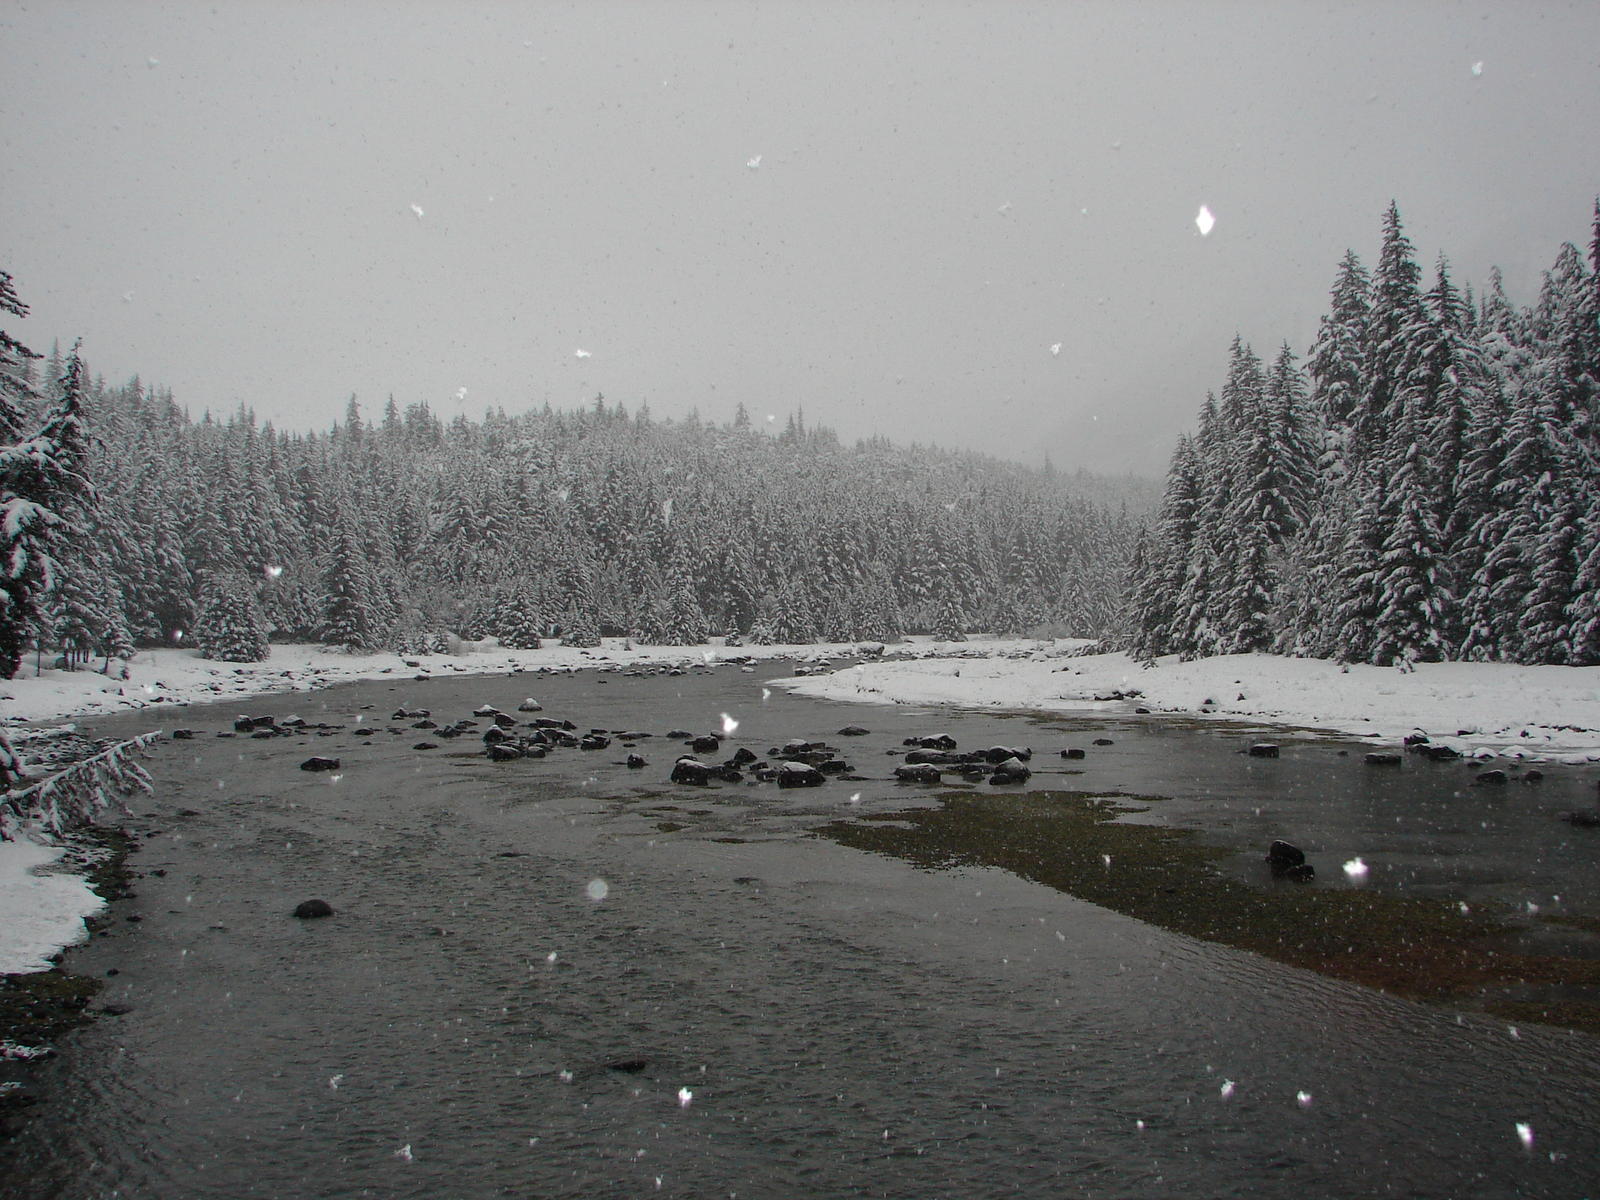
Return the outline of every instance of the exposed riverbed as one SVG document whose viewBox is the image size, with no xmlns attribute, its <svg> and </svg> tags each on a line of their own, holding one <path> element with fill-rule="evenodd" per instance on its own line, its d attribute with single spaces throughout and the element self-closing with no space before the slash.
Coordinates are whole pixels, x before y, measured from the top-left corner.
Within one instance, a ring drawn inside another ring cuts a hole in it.
<svg viewBox="0 0 1600 1200">
<path fill-rule="evenodd" d="M 0 1154 L 0 1196 L 718 1196 L 1576 1195 L 1600 1187 L 1600 1044 L 1588 1036 L 1430 1008 L 1158 929 L 991 866 L 931 870 L 814 835 L 824 825 L 936 807 L 934 795 L 886 780 L 903 736 L 947 731 L 963 746 L 1032 745 L 1036 786 L 1123 797 L 1127 818 L 1203 829 L 1224 848 L 1223 870 L 1249 881 L 1266 840 L 1288 835 L 1310 851 L 1324 887 L 1349 887 L 1340 865 L 1362 856 L 1369 888 L 1592 917 L 1594 846 L 1552 815 L 1592 794 L 1594 769 L 1550 768 L 1542 783 L 1484 790 L 1461 764 L 1417 764 L 1377 775 L 1335 742 L 1281 736 L 1281 759 L 1244 758 L 1250 732 L 1118 717 L 1076 721 L 852 706 L 801 699 L 727 666 L 714 672 L 640 678 L 595 674 L 365 684 L 180 713 L 199 738 L 167 744 L 149 760 L 158 795 L 136 801 L 138 897 L 113 907 L 112 933 L 71 954 L 70 968 L 106 979 L 103 1001 L 130 1008 L 73 1036 L 45 1078 L 45 1112 Z M 721 730 L 724 712 L 740 723 L 726 748 L 826 738 L 871 779 L 808 789 L 669 786 L 670 729 Z M 401 704 L 449 722 L 487 701 L 510 711 L 529 692 L 581 728 L 644 729 L 645 770 L 622 767 L 623 747 L 493 765 L 475 737 L 444 742 L 389 716 Z M 238 713 L 291 713 L 344 728 L 305 738 L 218 738 Z M 334 905 L 333 919 L 299 923 L 288 912 L 313 895 Z M 308 754 L 339 756 L 339 772 L 299 772 Z M 121 717 L 96 733 L 140 732 L 148 723 Z M 851 722 L 873 730 L 860 740 L 834 736 Z"/>
</svg>

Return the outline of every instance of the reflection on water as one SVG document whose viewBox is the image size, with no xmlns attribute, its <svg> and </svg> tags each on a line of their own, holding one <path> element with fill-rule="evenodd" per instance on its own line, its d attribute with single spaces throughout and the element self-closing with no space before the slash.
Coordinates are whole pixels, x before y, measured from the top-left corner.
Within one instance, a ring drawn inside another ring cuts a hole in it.
<svg viewBox="0 0 1600 1200">
<path fill-rule="evenodd" d="M 539 763 L 491 764 L 458 742 L 415 752 L 415 734 L 289 741 L 209 738 L 238 707 L 184 715 L 209 736 L 162 750 L 141 870 L 152 871 L 125 910 L 144 917 L 74 956 L 133 1011 L 84 1031 L 51 1073 L 45 1115 L 0 1157 L 0 1193 L 9 1197 L 800 1196 L 1547 1195 L 1600 1187 L 1595 1041 L 1445 1014 L 1164 932 L 992 868 L 929 871 L 820 840 L 809 831 L 835 816 L 901 810 L 920 793 L 876 779 L 783 793 L 768 787 L 668 788 L 669 728 L 717 731 L 726 712 L 754 750 L 861 722 L 873 736 L 834 740 L 864 776 L 884 776 L 903 735 L 948 730 L 965 746 L 1031 740 L 1040 766 L 1069 733 L 996 716 L 848 708 L 762 692 L 762 675 L 539 681 L 545 710 L 589 727 L 653 729 L 644 772 L 619 766 L 623 752 L 568 752 Z M 1365 778 L 1330 745 L 1292 743 L 1274 763 L 1243 759 L 1226 735 L 1113 723 L 1112 741 L 1048 783 L 1176 797 L 1159 807 L 1185 823 L 1210 808 L 1242 846 L 1292 832 L 1344 887 L 1337 865 L 1359 852 L 1379 885 L 1413 854 L 1421 887 L 1452 858 L 1472 858 L 1482 887 L 1515 886 L 1501 842 L 1485 856 L 1390 852 L 1380 834 L 1406 806 L 1401 796 L 1365 794 Z M 405 702 L 453 719 L 486 700 L 510 709 L 530 689 L 525 679 L 348 688 L 294 704 L 315 720 L 346 721 Z M 338 783 L 294 769 L 312 751 L 344 759 Z M 334 905 L 333 919 L 298 923 L 286 914 L 311 895 Z"/>
</svg>

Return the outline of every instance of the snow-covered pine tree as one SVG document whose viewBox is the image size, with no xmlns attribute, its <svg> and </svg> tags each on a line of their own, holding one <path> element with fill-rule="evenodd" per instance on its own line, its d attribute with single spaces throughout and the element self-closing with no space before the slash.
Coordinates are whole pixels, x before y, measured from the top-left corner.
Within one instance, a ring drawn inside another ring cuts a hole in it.
<svg viewBox="0 0 1600 1200">
<path fill-rule="evenodd" d="M 774 644 L 811 644 L 817 640 L 817 623 L 808 590 L 801 582 L 790 577 L 780 585 L 773 610 L 768 619 L 768 630 Z"/>
<path fill-rule="evenodd" d="M 1581 526 L 1582 535 L 1575 549 L 1575 557 L 1579 564 L 1573 583 L 1573 597 L 1568 606 L 1568 643 L 1570 647 L 1570 662 L 1576 666 L 1600 666 L 1600 491 L 1590 492 L 1587 515 Z"/>
<path fill-rule="evenodd" d="M 535 649 L 539 647 L 541 635 L 547 624 L 541 599 L 525 578 L 500 585 L 491 604 L 489 632 L 498 639 L 501 645 L 513 649 Z"/>
<path fill-rule="evenodd" d="M 1363 340 L 1363 384 L 1351 421 L 1350 453 L 1361 463 L 1381 454 L 1399 415 L 1399 394 L 1411 354 L 1410 339 L 1423 312 L 1420 288 L 1420 274 L 1411 243 L 1403 232 L 1397 205 L 1392 201 L 1385 215 L 1380 260 L 1372 277 L 1370 312 Z"/>
<path fill-rule="evenodd" d="M 324 618 L 320 636 L 324 644 L 353 653 L 372 653 L 382 645 L 387 629 L 381 615 L 383 601 L 352 519 L 348 517 L 340 521 L 335 531 L 334 542 L 324 559 L 323 578 L 324 597 L 323 608 Z"/>
<path fill-rule="evenodd" d="M 964 615 L 952 580 L 940 588 L 935 601 L 930 632 L 935 641 L 965 642 Z"/>
<path fill-rule="evenodd" d="M 266 660 L 270 651 L 254 593 L 254 586 L 240 574 L 211 574 L 202 581 L 195 641 L 202 657 L 220 661 L 253 662 Z"/>
<path fill-rule="evenodd" d="M 59 445 L 46 431 L 18 440 L 31 415 L 26 406 L 38 393 L 25 372 L 37 354 L 0 331 L 0 428 L 7 435 L 0 443 L 0 677 L 13 679 L 29 642 L 41 637 L 44 606 L 55 585 L 60 545 L 72 526 L 60 509 L 74 502 L 86 486 L 72 459 L 78 448 Z M 0 311 L 24 317 L 28 309 L 17 299 L 9 274 L 0 271 Z M 69 421 L 62 432 L 75 437 L 76 427 Z"/>
<path fill-rule="evenodd" d="M 1376 569 L 1377 599 L 1367 660 L 1382 666 L 1436 661 L 1444 656 L 1445 607 L 1451 601 L 1445 582 L 1441 542 L 1422 472 L 1423 449 L 1413 437 L 1407 453 L 1387 480 L 1380 504 L 1380 522 L 1383 538 Z M 1416 427 L 1408 417 L 1402 417 L 1400 431 L 1403 437 Z"/>
<path fill-rule="evenodd" d="M 29 378 L 30 364 L 41 356 L 0 328 L 0 446 L 8 446 L 22 440 L 33 419 L 32 409 L 38 393 Z M 0 312 L 24 319 L 30 310 L 19 298 L 10 273 L 0 269 Z"/>
<path fill-rule="evenodd" d="M 1344 530 L 1335 588 L 1328 598 L 1331 610 L 1331 648 L 1334 656 L 1344 662 L 1372 662 L 1376 623 L 1381 609 L 1382 597 L 1381 553 L 1386 539 L 1381 510 L 1382 487 L 1368 475 L 1371 466 L 1365 466 L 1349 479 L 1351 493 L 1351 518 Z"/>
<path fill-rule="evenodd" d="M 598 626 L 592 614 L 582 606 L 574 605 L 569 607 L 563 619 L 560 630 L 562 644 L 567 647 L 584 648 L 598 647 L 601 643 Z"/>
<path fill-rule="evenodd" d="M 1311 380 L 1310 405 L 1328 436 L 1319 465 L 1322 472 L 1343 478 L 1346 445 L 1357 416 L 1365 383 L 1367 350 L 1366 333 L 1371 320 L 1370 278 L 1354 251 L 1347 251 L 1341 262 L 1330 295 L 1330 310 L 1321 320 L 1318 335 L 1308 357 L 1307 372 Z"/>
</svg>

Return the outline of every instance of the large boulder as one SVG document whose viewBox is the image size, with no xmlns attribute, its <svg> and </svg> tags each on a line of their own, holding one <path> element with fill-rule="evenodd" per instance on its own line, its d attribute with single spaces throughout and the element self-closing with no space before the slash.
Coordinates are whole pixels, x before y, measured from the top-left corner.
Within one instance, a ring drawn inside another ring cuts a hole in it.
<svg viewBox="0 0 1600 1200">
<path fill-rule="evenodd" d="M 1314 877 L 1314 868 L 1307 862 L 1304 852 L 1294 845 L 1283 840 L 1274 840 L 1269 847 L 1266 858 L 1273 877 L 1305 881 Z"/>
<path fill-rule="evenodd" d="M 780 788 L 793 788 L 822 786 L 826 777 L 817 768 L 806 763 L 791 761 L 779 763 L 776 769 L 776 782 Z"/>
<path fill-rule="evenodd" d="M 682 784 L 703 785 L 709 781 L 711 770 L 706 764 L 690 756 L 682 756 L 675 762 L 670 775 L 671 782 Z"/>
</svg>

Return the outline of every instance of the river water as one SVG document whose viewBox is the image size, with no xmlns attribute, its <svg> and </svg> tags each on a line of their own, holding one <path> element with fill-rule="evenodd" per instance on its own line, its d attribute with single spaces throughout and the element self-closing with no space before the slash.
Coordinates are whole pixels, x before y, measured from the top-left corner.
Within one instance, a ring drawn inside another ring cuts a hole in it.
<svg viewBox="0 0 1600 1200">
<path fill-rule="evenodd" d="M 963 745 L 1032 744 L 1039 767 L 1061 747 L 1113 740 L 1039 785 L 1173 796 L 1155 812 L 1239 845 L 1241 872 L 1270 837 L 1294 835 L 1325 865 L 1362 853 L 1377 885 L 1573 905 L 1593 897 L 1593 849 L 1549 814 L 1593 791 L 1593 772 L 1553 768 L 1544 783 L 1487 794 L 1459 764 L 1376 775 L 1347 744 L 1286 738 L 1281 760 L 1246 759 L 1249 731 L 1119 717 L 1071 720 L 839 705 L 794 697 L 770 685 L 774 667 L 670 676 L 496 677 L 366 684 L 182 711 L 172 722 L 200 731 L 151 757 L 157 796 L 136 799 L 138 897 L 114 906 L 110 932 L 69 956 L 70 968 L 107 978 L 103 1002 L 129 1006 L 72 1036 L 44 1076 L 42 1112 L 0 1156 L 0 1194 L 8 1198 L 812 1196 L 956 1197 L 1575 1196 L 1600 1195 L 1600 1042 L 1427 1008 L 1165 932 L 992 869 L 929 872 L 813 836 L 826 820 L 905 808 L 923 794 L 885 780 L 903 736 L 949 731 Z M 727 714 L 741 723 L 725 749 L 826 737 L 874 781 L 801 789 L 669 786 L 670 728 L 716 731 Z M 510 710 L 531 691 L 552 715 L 589 727 L 651 731 L 645 770 L 626 770 L 621 749 L 561 752 L 542 762 L 488 763 L 475 737 L 413 750 L 429 734 L 388 718 L 399 704 L 451 721 L 485 702 Z M 242 711 L 345 725 L 325 739 L 218 738 Z M 289 910 L 314 895 L 337 909 L 329 920 L 296 922 Z M 310 753 L 339 756 L 338 773 L 300 772 Z M 109 734 L 150 727 L 130 716 L 96 726 Z M 860 740 L 832 736 L 852 722 L 873 730 Z"/>
</svg>

